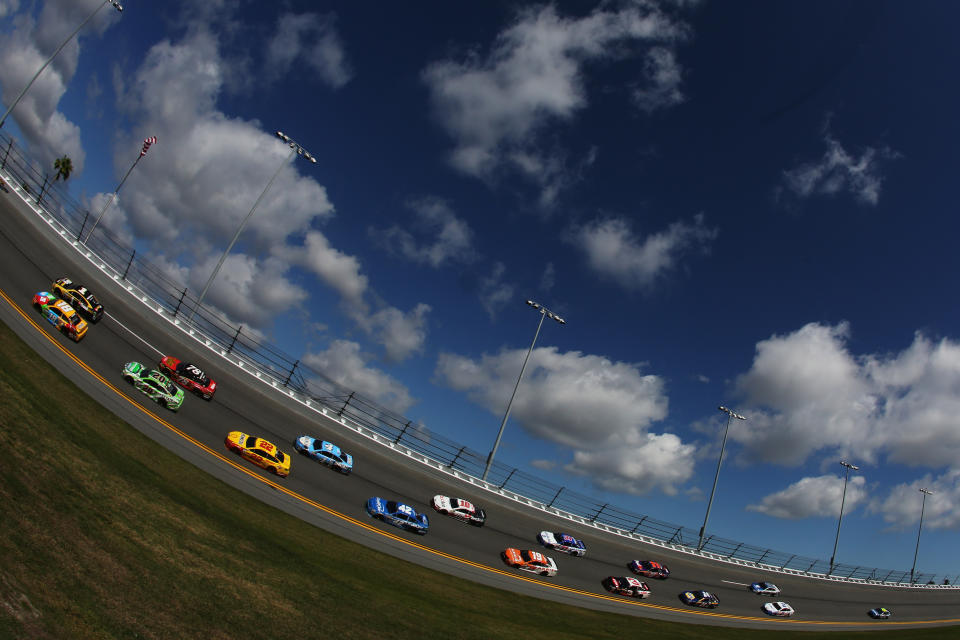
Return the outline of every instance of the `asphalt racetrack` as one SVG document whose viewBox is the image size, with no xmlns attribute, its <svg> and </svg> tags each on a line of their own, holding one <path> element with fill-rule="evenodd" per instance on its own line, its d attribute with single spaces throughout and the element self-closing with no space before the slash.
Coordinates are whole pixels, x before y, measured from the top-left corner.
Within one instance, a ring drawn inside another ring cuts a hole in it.
<svg viewBox="0 0 960 640">
<path fill-rule="evenodd" d="M 0 312 L 2 319 L 42 356 L 103 405 L 165 447 L 250 495 L 336 534 L 437 570 L 500 588 L 593 609 L 693 623 L 818 630 L 891 629 L 905 626 L 960 625 L 960 589 L 931 590 L 845 584 L 763 572 L 709 561 L 610 536 L 545 515 L 451 479 L 358 436 L 286 397 L 189 339 L 102 274 L 63 240 L 53 238 L 46 223 L 30 212 L 15 193 L 0 193 Z M 267 438 L 292 455 L 294 437 L 305 434 L 333 441 L 355 456 L 355 471 L 348 477 L 294 454 L 291 477 L 280 480 L 227 452 L 223 437 L 233 429 Z M 198 363 L 219 384 L 215 398 L 209 402 L 188 394 L 178 414 L 162 409 L 125 383 L 119 374 L 124 363 L 135 359 L 154 368 L 163 354 Z M 77 345 L 52 329 L 31 307 L 32 296 L 63 275 L 92 288 L 106 308 L 106 315 Z M 555 579 L 520 573 L 503 565 L 498 554 L 507 547 L 538 548 L 535 537 L 539 530 L 565 531 L 585 540 L 588 554 L 582 559 L 548 551 L 560 568 Z M 648 580 L 653 593 L 648 600 L 630 600 L 605 593 L 600 581 L 607 576 L 630 575 L 627 565 L 631 559 L 654 559 L 669 565 L 672 576 L 666 581 Z M 429 514 L 431 527 L 427 536 L 418 536 L 369 519 L 363 506 L 371 495 L 399 500 Z M 466 498 L 486 508 L 487 525 L 479 529 L 437 514 L 429 506 L 431 497 L 437 493 Z M 770 599 L 749 593 L 746 585 L 759 579 L 775 582 L 798 613 L 790 621 L 765 617 L 760 607 Z M 712 611 L 691 609 L 679 602 L 679 592 L 701 588 L 717 594 L 722 606 Z M 895 613 L 889 621 L 871 621 L 866 611 L 884 605 Z"/>
</svg>

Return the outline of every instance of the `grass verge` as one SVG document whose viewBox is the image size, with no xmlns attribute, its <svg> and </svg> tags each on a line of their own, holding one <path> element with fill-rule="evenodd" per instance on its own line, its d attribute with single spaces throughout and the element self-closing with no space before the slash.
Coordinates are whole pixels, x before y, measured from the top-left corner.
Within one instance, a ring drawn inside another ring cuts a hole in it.
<svg viewBox="0 0 960 640">
<path fill-rule="evenodd" d="M 213 478 L 160 447 L 98 405 L 0 323 L 0 623 L 0 638 L 60 639 L 115 638 L 362 638 L 385 637 L 452 638 L 621 638 L 625 637 L 760 640 L 771 632 L 681 624 L 600 613 L 526 597 L 464 581 L 402 561 L 325 532 L 263 504 Z M 849 637 L 938 639 L 960 636 L 960 627 L 854 633 L 779 631 L 777 638 Z"/>
</svg>

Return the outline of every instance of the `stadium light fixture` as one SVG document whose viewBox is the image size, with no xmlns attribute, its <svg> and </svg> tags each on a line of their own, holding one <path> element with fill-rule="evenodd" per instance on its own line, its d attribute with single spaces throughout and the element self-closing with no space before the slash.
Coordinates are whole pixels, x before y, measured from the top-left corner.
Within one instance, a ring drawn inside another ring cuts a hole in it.
<svg viewBox="0 0 960 640">
<path fill-rule="evenodd" d="M 727 437 L 730 425 L 731 419 L 746 420 L 744 416 L 736 413 L 726 407 L 721 405 L 718 410 L 727 414 L 726 426 L 723 437 L 714 482 L 708 502 L 707 508 L 703 525 L 700 530 L 697 551 L 702 550 L 705 531 L 711 510 L 714 497 L 718 482 L 719 474 L 722 462 Z"/>
<path fill-rule="evenodd" d="M 830 567 L 827 575 L 831 575 L 834 567 L 836 553 L 839 537 L 844 507 L 846 489 L 850 471 L 858 471 L 859 467 L 842 460 L 839 463 L 845 467 L 845 475 L 840 512 L 834 548 L 830 560 Z"/>
<path fill-rule="evenodd" d="M 208 290 L 218 274 L 224 262 L 247 223 L 252 216 L 284 166 L 295 156 L 300 155 L 315 164 L 317 160 L 309 152 L 281 131 L 277 131 L 275 135 L 289 145 L 291 151 L 280 164 L 257 199 L 249 212 L 238 227 L 230 243 L 220 258 L 215 268 L 208 279 L 190 315 L 191 321 L 200 306 Z"/>
<path fill-rule="evenodd" d="M 505 426 L 509 417 L 513 401 L 517 392 L 530 356 L 534 347 L 544 320 L 546 316 L 560 324 L 566 324 L 566 321 L 561 317 L 555 314 L 539 303 L 528 299 L 525 304 L 539 311 L 540 315 L 540 319 L 533 339 L 524 360 L 516 383 L 510 398 L 493 447 L 488 456 L 482 478 L 485 482 L 501 440 Z"/>
</svg>

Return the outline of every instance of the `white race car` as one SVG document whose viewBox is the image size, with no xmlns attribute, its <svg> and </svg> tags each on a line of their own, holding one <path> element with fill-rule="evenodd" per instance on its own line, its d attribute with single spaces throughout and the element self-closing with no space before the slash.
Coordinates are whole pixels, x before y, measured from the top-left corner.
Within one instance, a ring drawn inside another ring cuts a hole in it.
<svg viewBox="0 0 960 640">
<path fill-rule="evenodd" d="M 583 542 L 568 534 L 562 533 L 555 533 L 547 531 L 541 531 L 537 537 L 537 541 L 544 546 L 574 556 L 581 557 L 585 555 L 585 546 Z"/>
<path fill-rule="evenodd" d="M 775 584 L 768 582 L 755 582 L 750 585 L 749 589 L 753 592 L 757 594 L 771 596 L 775 597 L 780 595 L 781 591 Z"/>
<path fill-rule="evenodd" d="M 458 498 L 453 498 L 441 495 L 434 495 L 432 502 L 433 508 L 439 513 L 457 518 L 478 527 L 482 527 L 485 521 L 486 515 L 483 509 L 466 500 Z"/>
<path fill-rule="evenodd" d="M 791 617 L 795 612 L 792 606 L 785 602 L 770 602 L 763 605 L 764 612 L 771 616 L 784 617 Z"/>
</svg>

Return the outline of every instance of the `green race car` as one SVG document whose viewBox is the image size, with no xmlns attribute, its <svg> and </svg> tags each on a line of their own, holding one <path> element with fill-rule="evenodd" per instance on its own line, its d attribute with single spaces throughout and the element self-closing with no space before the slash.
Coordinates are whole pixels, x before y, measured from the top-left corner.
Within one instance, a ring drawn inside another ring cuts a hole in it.
<svg viewBox="0 0 960 640">
<path fill-rule="evenodd" d="M 173 411 L 177 411 L 181 407 L 184 397 L 184 392 L 162 373 L 156 370 L 148 369 L 138 362 L 130 362 L 125 364 L 122 373 L 124 379 L 160 405 Z"/>
</svg>

